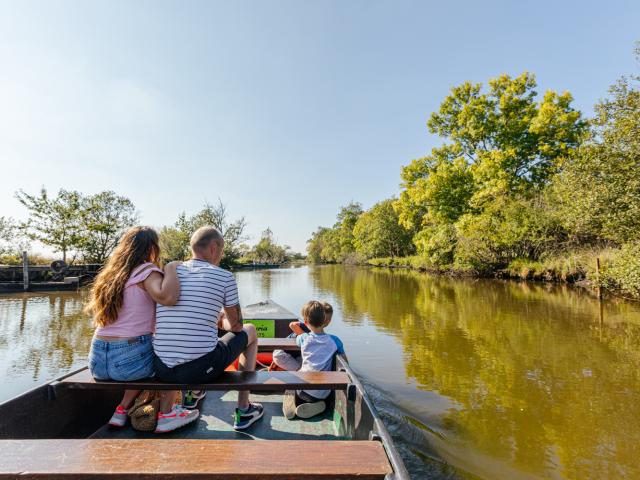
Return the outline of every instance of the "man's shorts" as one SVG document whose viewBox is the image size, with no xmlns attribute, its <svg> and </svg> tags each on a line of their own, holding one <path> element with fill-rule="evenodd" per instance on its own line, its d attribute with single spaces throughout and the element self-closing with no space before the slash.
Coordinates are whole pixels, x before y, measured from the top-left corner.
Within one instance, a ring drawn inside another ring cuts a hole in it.
<svg viewBox="0 0 640 480">
<path fill-rule="evenodd" d="M 165 365 L 157 355 L 154 359 L 154 365 L 157 378 L 165 382 L 180 383 L 208 383 L 212 382 L 223 373 L 226 368 L 235 361 L 242 352 L 246 349 L 248 342 L 248 337 L 246 331 L 242 331 L 237 333 L 230 332 L 219 338 L 216 347 L 210 352 L 197 359 L 177 365 L 171 368 Z"/>
</svg>

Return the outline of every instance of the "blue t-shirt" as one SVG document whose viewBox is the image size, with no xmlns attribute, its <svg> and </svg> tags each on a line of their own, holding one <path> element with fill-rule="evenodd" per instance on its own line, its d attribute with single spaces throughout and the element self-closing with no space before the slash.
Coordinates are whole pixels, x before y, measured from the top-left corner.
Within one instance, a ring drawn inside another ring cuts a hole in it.
<svg viewBox="0 0 640 480">
<path fill-rule="evenodd" d="M 301 347 L 302 365 L 299 371 L 326 371 L 331 370 L 333 357 L 336 354 L 344 354 L 344 347 L 342 342 L 337 336 L 324 333 L 321 334 L 311 333 L 305 333 L 296 337 L 296 344 Z M 305 390 L 306 393 L 318 399 L 323 399 L 329 396 L 331 390 Z"/>
</svg>

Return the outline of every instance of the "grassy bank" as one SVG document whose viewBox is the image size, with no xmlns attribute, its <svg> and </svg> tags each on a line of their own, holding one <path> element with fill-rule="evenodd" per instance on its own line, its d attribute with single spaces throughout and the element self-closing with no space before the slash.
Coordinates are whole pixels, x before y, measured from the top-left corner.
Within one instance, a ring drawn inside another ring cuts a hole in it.
<svg viewBox="0 0 640 480">
<path fill-rule="evenodd" d="M 435 265 L 426 258 L 421 256 L 393 257 L 374 258 L 361 262 L 369 266 L 396 268 L 407 268 L 425 272 L 458 276 L 468 276 L 506 278 L 528 281 L 538 281 L 572 283 L 581 282 L 592 288 L 600 286 L 618 295 L 640 300 L 640 242 L 618 248 L 587 249 L 572 251 L 538 260 L 522 259 L 514 259 L 508 265 L 486 271 L 479 271 L 467 268 L 457 268 L 452 265 L 443 266 Z M 597 272 L 597 259 L 600 259 L 600 273 Z"/>
</svg>

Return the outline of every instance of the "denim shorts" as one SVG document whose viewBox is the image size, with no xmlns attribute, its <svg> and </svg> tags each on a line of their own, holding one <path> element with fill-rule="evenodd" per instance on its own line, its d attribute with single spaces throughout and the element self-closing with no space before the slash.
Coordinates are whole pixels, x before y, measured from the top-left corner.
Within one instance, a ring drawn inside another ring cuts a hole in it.
<svg viewBox="0 0 640 480">
<path fill-rule="evenodd" d="M 154 371 L 153 364 L 154 357 L 151 333 L 130 339 L 114 341 L 105 341 L 93 337 L 88 360 L 90 373 L 97 380 L 133 381 L 153 376 Z"/>
</svg>

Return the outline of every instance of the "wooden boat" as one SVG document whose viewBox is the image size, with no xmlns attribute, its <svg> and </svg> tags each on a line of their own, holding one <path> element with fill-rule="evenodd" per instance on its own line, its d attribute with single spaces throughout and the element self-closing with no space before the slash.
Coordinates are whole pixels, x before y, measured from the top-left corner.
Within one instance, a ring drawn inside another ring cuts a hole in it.
<svg viewBox="0 0 640 480">
<path fill-rule="evenodd" d="M 357 377 L 342 356 L 337 356 L 333 372 L 226 372 L 216 383 L 203 385 L 168 384 L 150 380 L 125 383 L 129 388 L 168 389 L 204 388 L 210 391 L 199 406 L 202 415 L 196 422 L 168 434 L 142 433 L 129 428 L 114 431 L 105 424 L 122 394 L 124 383 L 94 381 L 86 368 L 77 370 L 31 390 L 0 405 L 0 478 L 91 478 L 144 479 L 167 478 L 228 479 L 315 479 L 340 478 L 403 480 L 409 476 L 389 434 Z M 258 349 L 266 353 L 276 348 L 296 350 L 295 340 L 282 338 L 289 330 L 284 327 L 297 317 L 270 300 L 245 308 L 246 320 L 264 328 Z M 311 387 L 335 390 L 333 404 L 325 414 L 308 420 L 287 420 L 281 413 L 283 390 Z M 252 400 L 263 403 L 266 416 L 246 431 L 236 433 L 230 424 L 237 390 L 252 390 Z"/>
</svg>

